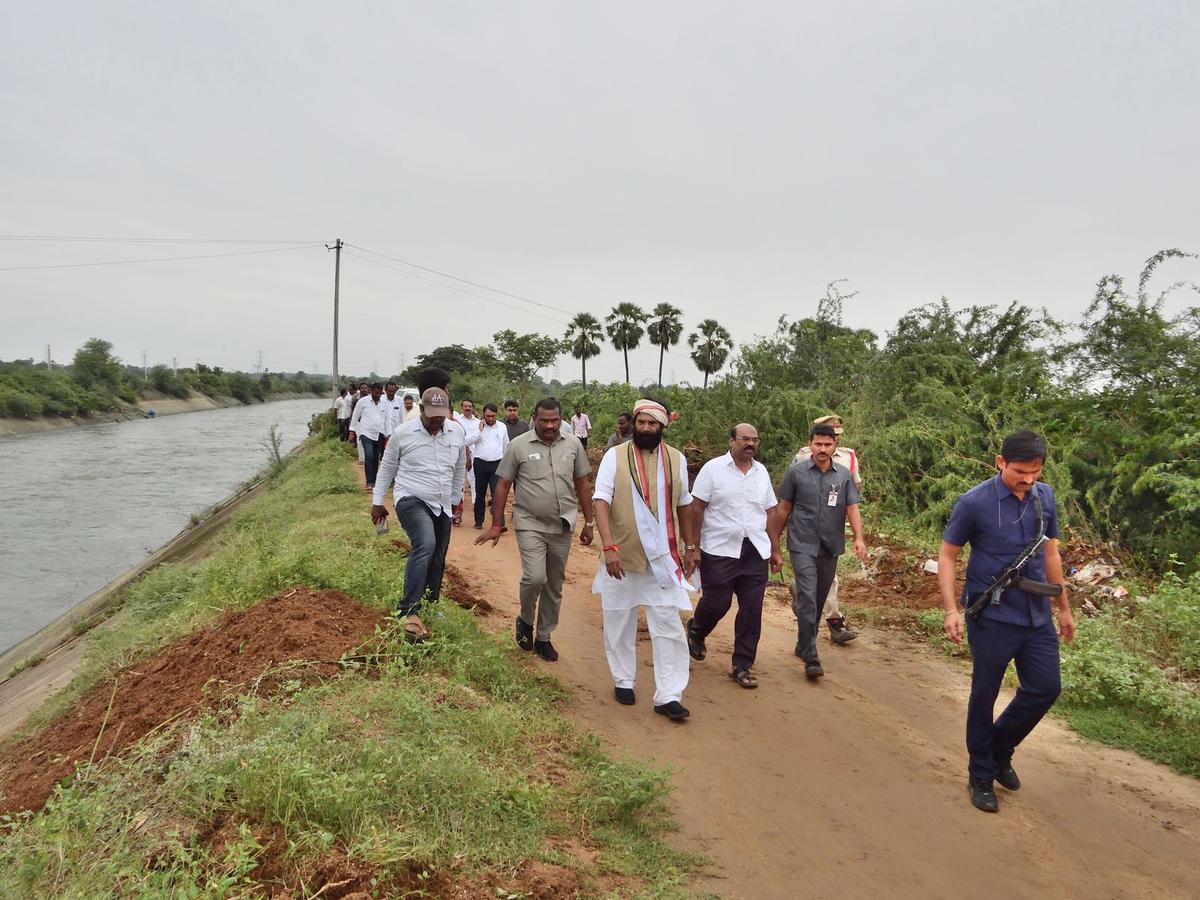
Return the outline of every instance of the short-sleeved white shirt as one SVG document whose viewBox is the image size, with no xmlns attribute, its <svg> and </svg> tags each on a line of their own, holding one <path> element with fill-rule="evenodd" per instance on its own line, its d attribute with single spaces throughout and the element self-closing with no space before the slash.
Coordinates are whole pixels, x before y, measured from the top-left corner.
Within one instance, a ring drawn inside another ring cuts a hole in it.
<svg viewBox="0 0 1200 900">
<path fill-rule="evenodd" d="M 730 452 L 706 463 L 699 472 L 690 492 L 694 497 L 707 503 L 700 536 L 700 547 L 705 554 L 737 559 L 741 557 L 743 541 L 748 538 L 763 559 L 770 558 L 770 540 L 767 534 L 767 511 L 778 504 L 767 468 L 755 460 L 748 472 L 744 473 L 738 468 Z"/>
</svg>

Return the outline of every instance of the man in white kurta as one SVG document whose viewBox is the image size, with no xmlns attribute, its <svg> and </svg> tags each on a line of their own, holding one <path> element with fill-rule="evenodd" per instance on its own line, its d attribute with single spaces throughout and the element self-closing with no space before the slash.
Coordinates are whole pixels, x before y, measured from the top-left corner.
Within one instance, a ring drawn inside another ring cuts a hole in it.
<svg viewBox="0 0 1200 900">
<path fill-rule="evenodd" d="M 633 440 L 608 449 L 599 465 L 594 492 L 596 520 L 603 544 L 603 555 L 592 589 L 602 597 L 605 650 L 619 703 L 633 705 L 637 666 L 636 645 L 638 610 L 644 608 L 651 640 L 655 682 L 654 711 L 676 721 L 689 717 L 689 712 L 680 702 L 689 677 L 689 653 L 680 611 L 691 611 L 690 586 L 684 570 L 684 555 L 693 548 L 690 517 L 683 508 L 690 504 L 686 460 L 678 450 L 661 442 L 668 418 L 663 405 L 641 399 L 635 407 Z"/>
</svg>

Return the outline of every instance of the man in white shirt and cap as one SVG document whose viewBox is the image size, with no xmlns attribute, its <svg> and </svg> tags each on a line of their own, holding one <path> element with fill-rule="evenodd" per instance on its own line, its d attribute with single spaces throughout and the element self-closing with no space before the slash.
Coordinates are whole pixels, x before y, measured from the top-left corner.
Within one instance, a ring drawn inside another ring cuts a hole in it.
<svg viewBox="0 0 1200 900">
<path fill-rule="evenodd" d="M 405 633 L 411 640 L 422 640 L 430 635 L 419 614 L 422 603 L 436 601 L 440 594 L 451 531 L 451 516 L 461 514 L 465 476 L 465 445 L 462 429 L 449 420 L 452 411 L 447 392 L 434 386 L 426 390 L 421 397 L 420 418 L 402 424 L 394 430 L 388 443 L 373 494 L 371 520 L 377 524 L 386 518 L 385 496 L 391 486 L 397 518 L 409 537 L 411 547 L 405 571 L 404 589 L 396 614 L 405 620 Z"/>
<path fill-rule="evenodd" d="M 607 450 L 599 466 L 594 491 L 596 524 L 602 541 L 602 559 L 591 589 L 602 597 L 605 649 L 618 702 L 632 706 L 637 667 L 636 648 L 638 609 L 644 609 L 651 638 L 655 684 L 654 711 L 678 722 L 691 714 L 680 702 L 689 677 L 689 651 L 679 611 L 692 610 L 684 556 L 694 548 L 691 518 L 686 508 L 692 501 L 688 488 L 687 462 L 682 453 L 661 440 L 670 417 L 664 405 L 652 399 L 639 399 L 635 405 L 633 440 Z"/>
<path fill-rule="evenodd" d="M 842 645 L 854 640 L 859 635 L 847 625 L 844 615 L 840 612 L 838 600 L 839 582 L 836 573 L 824 602 L 823 615 L 829 629 L 831 641 L 837 645 Z M 813 420 L 812 425 L 830 425 L 835 431 L 836 448 L 833 457 L 834 462 L 848 469 L 856 487 L 861 491 L 862 483 L 857 452 L 853 449 L 840 445 L 844 429 L 843 417 L 836 415 L 827 415 Z M 811 459 L 811 449 L 806 445 L 799 449 L 792 460 L 793 464 Z"/>
<path fill-rule="evenodd" d="M 740 423 L 730 430 L 729 453 L 705 463 L 691 489 L 693 531 L 700 533 L 699 548 L 688 553 L 686 569 L 700 568 L 702 596 L 686 629 L 691 657 L 702 661 L 706 655 L 705 640 L 731 607 L 733 596 L 737 594 L 738 612 L 735 621 L 731 678 L 744 688 L 756 688 L 758 683 L 751 671 L 761 631 L 762 606 L 769 575 L 768 566 L 780 572 L 783 557 L 771 555 L 771 541 L 767 531 L 768 511 L 778 505 L 768 470 L 755 459 L 759 444 L 758 432 L 750 423 Z"/>
</svg>

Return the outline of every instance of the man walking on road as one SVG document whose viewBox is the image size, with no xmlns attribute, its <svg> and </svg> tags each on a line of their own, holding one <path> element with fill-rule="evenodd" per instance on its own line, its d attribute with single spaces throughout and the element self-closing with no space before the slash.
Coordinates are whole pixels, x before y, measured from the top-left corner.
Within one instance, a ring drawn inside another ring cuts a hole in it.
<svg viewBox="0 0 1200 900">
<path fill-rule="evenodd" d="M 403 422 L 404 417 L 403 398 L 397 395 L 399 385 L 395 381 L 386 382 L 385 389 L 384 402 L 386 406 L 387 416 L 384 431 L 383 430 L 385 445 L 387 439 L 396 427 Z"/>
<path fill-rule="evenodd" d="M 575 437 L 579 439 L 585 450 L 586 450 L 592 427 L 589 417 L 583 411 L 581 405 L 577 404 L 574 408 L 574 415 L 571 420 L 571 430 Z"/>
<path fill-rule="evenodd" d="M 780 488 L 779 502 L 769 524 L 773 554 L 780 554 L 780 536 L 786 524 L 788 547 L 795 576 L 793 608 L 798 622 L 798 639 L 794 654 L 804 660 L 806 677 L 814 680 L 825 675 L 815 645 L 822 603 L 835 576 L 838 558 L 845 551 L 845 523 L 849 520 L 854 536 L 854 551 L 860 560 L 866 561 L 866 549 L 858 507 L 860 497 L 849 470 L 832 461 L 837 439 L 832 425 L 813 425 L 810 434 L 810 460 L 790 465 Z"/>
<path fill-rule="evenodd" d="M 497 421 L 497 406 L 491 402 L 484 405 L 484 416 L 479 425 L 479 437 L 475 444 L 474 461 L 474 501 L 473 506 L 475 526 L 477 530 L 482 528 L 486 509 L 486 498 L 490 489 L 493 500 L 495 499 L 498 479 L 497 470 L 509 444 L 508 432 L 505 426 Z M 500 524 L 504 526 L 503 508 L 501 509 Z"/>
<path fill-rule="evenodd" d="M 634 407 L 634 432 L 632 441 L 607 450 L 598 469 L 595 487 L 596 520 L 604 552 L 591 590 L 602 597 L 605 651 L 613 679 L 615 696 L 619 703 L 633 705 L 637 663 L 636 642 L 639 608 L 644 608 L 651 639 L 655 682 L 654 711 L 678 722 L 691 714 L 680 702 L 689 677 L 689 651 L 679 611 L 691 609 L 689 591 L 693 589 L 685 577 L 683 555 L 695 549 L 692 540 L 687 464 L 681 452 L 661 440 L 669 419 L 665 406 L 651 399 L 640 399 Z"/>
<path fill-rule="evenodd" d="M 961 645 L 964 625 L 955 587 L 955 564 L 964 544 L 972 545 L 961 599 L 965 607 L 982 599 L 977 613 L 967 615 L 966 630 L 972 654 L 972 680 L 967 712 L 966 740 L 969 757 L 969 789 L 973 805 L 985 812 L 999 811 L 993 781 L 1013 792 L 1021 786 L 1012 764 L 1013 752 L 1052 706 L 1061 691 L 1059 639 L 1071 642 L 1075 632 L 1058 545 L 1058 526 L 1055 496 L 1051 486 L 1038 482 L 1048 453 L 1043 438 L 1032 431 L 1020 431 L 1006 437 L 995 462 L 1000 473 L 956 498 L 938 559 L 938 582 L 944 609 L 944 629 L 948 640 Z M 1015 661 L 1020 687 L 1000 717 L 994 719 L 994 706 L 1009 662 Z M 996 582 L 1015 562 L 1017 581 L 1012 584 Z M 1057 596 L 1058 627 L 1056 631 L 1049 596 Z"/>
<path fill-rule="evenodd" d="M 510 442 L 518 436 L 527 432 L 530 430 L 529 424 L 524 421 L 519 415 L 519 404 L 517 400 L 508 399 L 504 401 L 505 418 L 504 423 L 508 432 Z"/>
<path fill-rule="evenodd" d="M 843 645 L 857 638 L 857 633 L 849 627 L 839 608 L 838 598 L 839 592 L 839 580 L 836 573 L 824 602 L 823 616 L 830 632 L 830 639 L 834 644 Z M 857 451 L 841 445 L 844 426 L 843 417 L 836 415 L 828 415 L 813 420 L 812 425 L 826 424 L 833 427 L 837 442 L 833 457 L 834 462 L 848 468 L 856 487 L 861 494 L 862 482 Z M 811 458 L 811 449 L 807 445 L 799 449 L 791 462 L 795 463 L 803 462 Z"/>
<path fill-rule="evenodd" d="M 751 672 L 761 631 L 762 605 L 768 578 L 768 558 L 776 572 L 782 568 L 782 556 L 772 556 L 771 541 L 767 533 L 768 511 L 778 505 L 767 469 L 754 458 L 760 441 L 755 427 L 743 422 L 730 430 L 730 452 L 703 465 L 692 488 L 692 531 L 699 534 L 700 547 L 687 553 L 685 571 L 689 573 L 699 565 L 701 576 L 701 597 L 686 630 L 691 657 L 702 661 L 706 655 L 705 640 L 731 607 L 734 593 L 738 600 L 731 678 L 744 688 L 757 688 L 757 681 Z"/>
<path fill-rule="evenodd" d="M 590 546 L 593 536 L 593 512 L 589 480 L 590 466 L 579 442 L 560 434 L 561 408 L 556 398 L 545 398 L 535 408 L 535 428 L 510 442 L 498 469 L 498 480 L 492 504 L 492 526 L 474 542 L 479 544 L 489 540 L 495 545 L 504 529 L 504 507 L 511 488 L 516 487 L 513 516 L 522 566 L 520 589 L 521 612 L 515 623 L 516 642 L 521 649 L 536 652 L 541 658 L 553 663 L 559 656 L 550 639 L 559 619 L 564 579 L 574 523 L 580 508 L 586 521 L 580 535 L 581 544 Z"/>
<path fill-rule="evenodd" d="M 339 395 L 333 402 L 339 438 L 342 442 L 348 440 L 349 422 L 353 398 L 348 395 L 347 388 L 339 388 Z"/>
<path fill-rule="evenodd" d="M 350 437 L 362 448 L 366 486 L 370 490 L 375 486 L 376 476 L 387 435 L 386 428 L 388 417 L 388 409 L 382 398 L 383 390 L 381 384 L 375 383 L 370 387 L 370 395 L 356 404 L 349 426 Z"/>
<path fill-rule="evenodd" d="M 465 474 L 465 447 L 461 428 L 446 422 L 452 412 L 448 396 L 441 388 L 428 388 L 421 397 L 420 418 L 396 428 L 388 445 L 373 494 L 371 520 L 377 524 L 386 518 L 385 496 L 391 485 L 397 518 L 409 537 L 411 548 L 405 571 L 403 594 L 398 604 L 397 615 L 405 619 L 405 633 L 411 640 L 424 640 L 430 633 L 418 614 L 422 602 L 436 600 L 440 594 L 451 531 L 451 516 L 461 512 Z"/>
</svg>

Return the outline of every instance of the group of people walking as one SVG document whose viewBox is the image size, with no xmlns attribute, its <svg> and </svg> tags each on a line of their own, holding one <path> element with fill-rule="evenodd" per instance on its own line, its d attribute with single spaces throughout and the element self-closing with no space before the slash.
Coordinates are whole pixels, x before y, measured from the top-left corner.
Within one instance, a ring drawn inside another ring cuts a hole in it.
<svg viewBox="0 0 1200 900">
<path fill-rule="evenodd" d="M 664 403 L 646 397 L 620 417 L 592 479 L 586 448 L 592 425 L 578 406 L 567 421 L 556 398 L 539 400 L 527 424 L 514 401 L 506 401 L 504 420 L 490 402 L 478 418 L 470 400 L 459 414 L 451 406 L 446 372 L 422 370 L 414 412 L 396 417 L 393 392 L 369 390 L 351 409 L 344 433 L 383 457 L 375 467 L 364 459 L 374 522 L 386 519 L 385 495 L 391 489 L 398 518 L 412 544 L 397 612 L 409 637 L 419 641 L 430 634 L 420 617 L 421 603 L 439 596 L 451 530 L 462 513 L 467 469 L 474 467 L 475 544 L 498 543 L 507 530 L 508 497 L 522 568 L 514 639 L 519 647 L 553 663 L 560 657 L 553 643 L 575 524 L 582 512 L 581 546 L 600 545 L 592 591 L 601 599 L 604 647 L 618 703 L 636 704 L 638 618 L 644 612 L 651 641 L 655 712 L 677 722 L 691 716 L 683 701 L 692 663 L 707 657 L 706 639 L 738 600 L 729 678 L 747 690 L 759 686 L 754 670 L 762 624 L 763 601 L 770 572 L 783 572 L 786 541 L 797 635 L 794 651 L 811 681 L 825 676 L 816 639 L 824 617 L 833 643 L 844 644 L 856 637 L 837 607 L 837 571 L 850 524 L 855 555 L 866 564 L 868 554 L 860 513 L 862 476 L 855 451 L 839 446 L 844 424 L 839 416 L 817 418 L 777 489 L 758 456 L 761 438 L 751 422 L 731 427 L 728 453 L 706 462 L 690 485 L 686 457 L 664 439 L 672 418 Z M 1013 791 L 1020 785 L 1010 762 L 1016 746 L 1049 708 L 1058 692 L 1058 634 L 1069 640 L 1075 630 L 1062 586 L 1053 493 L 1036 481 L 1047 453 L 1040 438 L 1025 431 L 1007 439 L 997 460 L 999 475 L 958 499 L 945 538 L 938 571 L 949 639 L 962 640 L 960 605 L 985 588 L 994 596 L 966 625 L 976 658 L 968 720 L 971 799 L 980 810 L 997 810 L 993 780 Z M 1040 536 L 1038 565 L 1025 560 L 1020 580 L 991 584 L 1011 562 L 1011 550 L 1035 532 Z M 992 713 L 1005 668 L 1015 658 L 1023 687 L 999 720 Z M 965 543 L 973 547 L 963 594 L 955 594 L 954 560 Z M 1059 632 L 1055 633 L 1046 592 L 1035 587 L 1047 579 L 1058 588 Z M 489 494 L 491 523 L 483 529 Z"/>
</svg>

